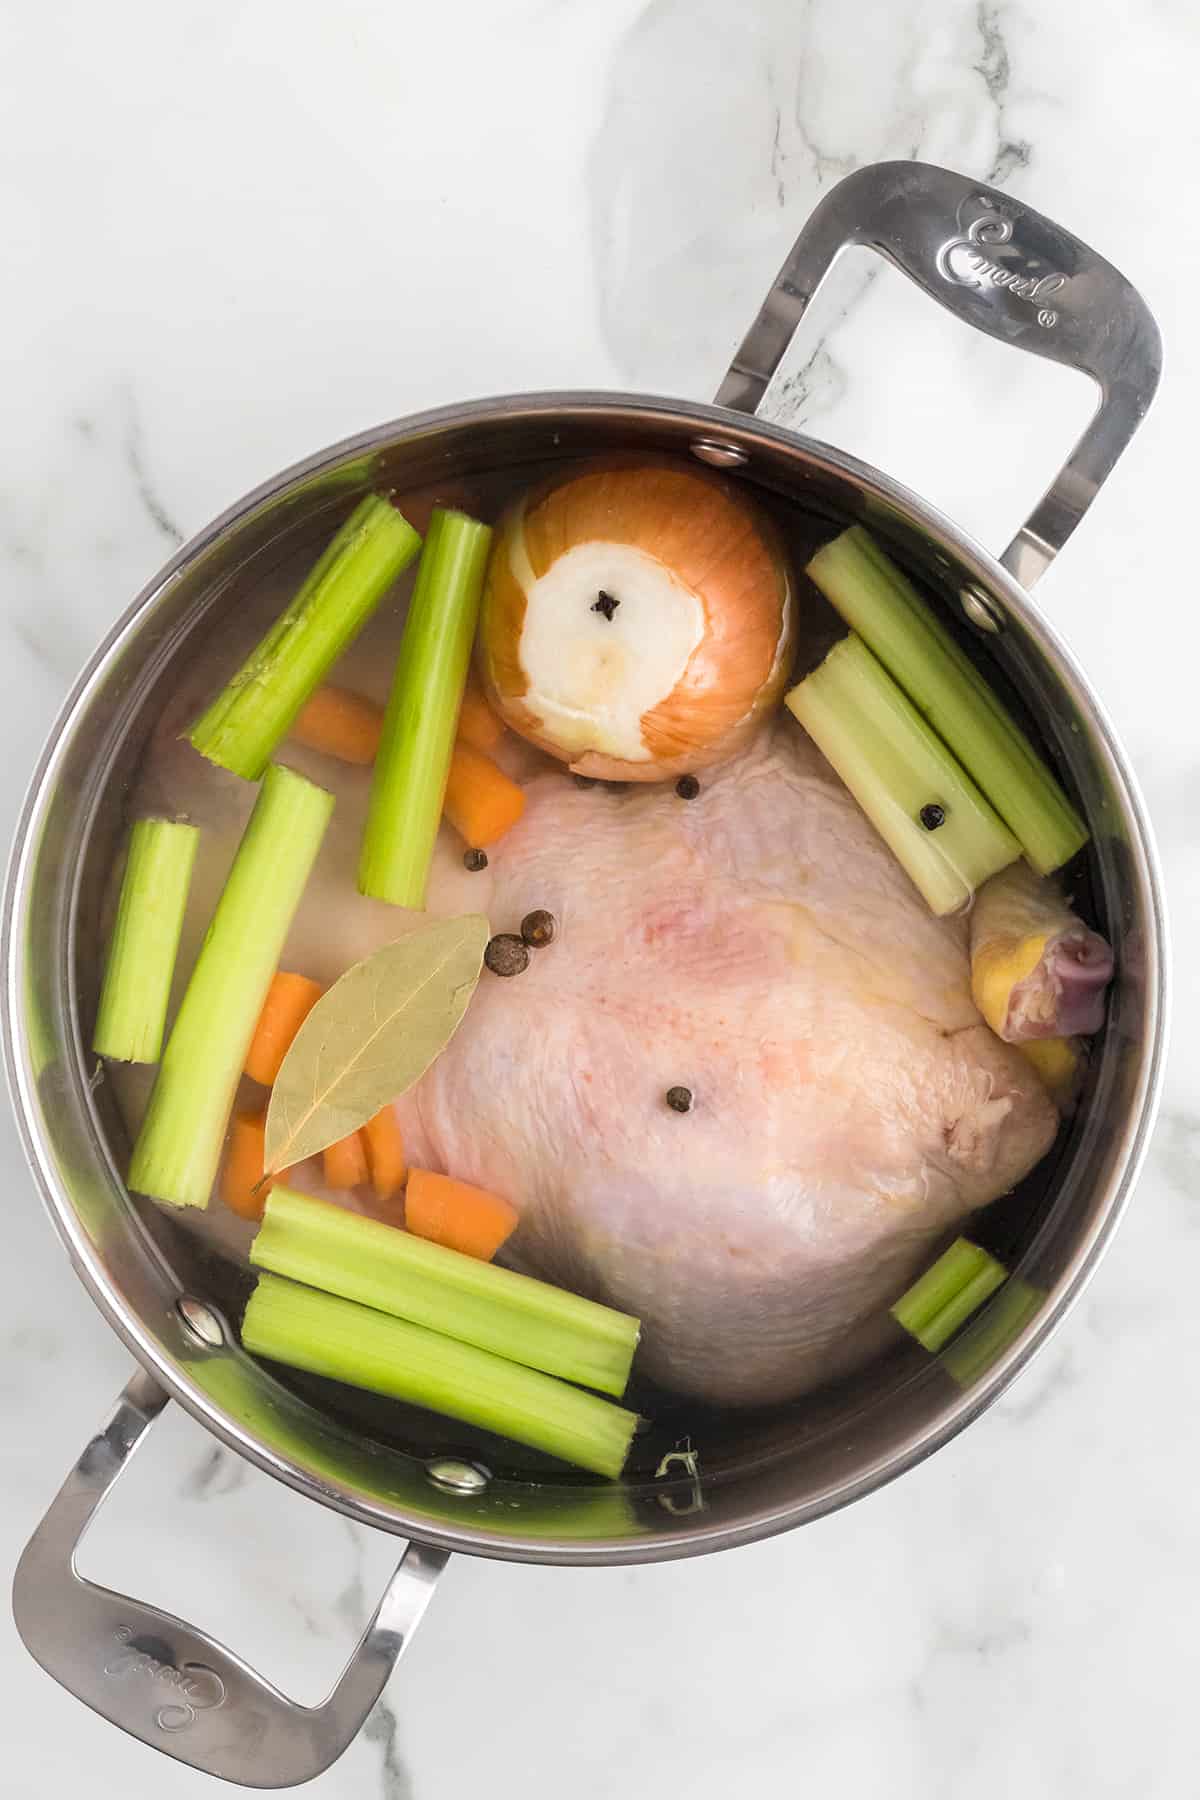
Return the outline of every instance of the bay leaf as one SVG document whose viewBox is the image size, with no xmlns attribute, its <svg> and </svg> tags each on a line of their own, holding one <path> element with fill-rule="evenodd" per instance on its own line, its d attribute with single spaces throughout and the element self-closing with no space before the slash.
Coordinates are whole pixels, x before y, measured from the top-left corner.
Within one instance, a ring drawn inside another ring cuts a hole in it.
<svg viewBox="0 0 1200 1800">
<path fill-rule="evenodd" d="M 479 978 L 490 929 L 486 917 L 469 915 L 433 923 L 384 946 L 348 970 L 312 1008 L 285 1057 L 271 1092 L 265 1135 L 265 1170 L 271 1175 L 316 1153 L 360 1127 L 419 1079 L 449 1042 L 462 1019 Z"/>
</svg>

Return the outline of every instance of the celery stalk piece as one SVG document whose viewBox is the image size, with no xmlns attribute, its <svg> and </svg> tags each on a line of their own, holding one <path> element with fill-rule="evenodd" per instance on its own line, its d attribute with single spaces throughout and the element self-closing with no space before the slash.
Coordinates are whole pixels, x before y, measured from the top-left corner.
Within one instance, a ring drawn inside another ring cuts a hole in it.
<svg viewBox="0 0 1200 1800">
<path fill-rule="evenodd" d="M 899 1299 L 890 1310 L 897 1322 L 931 1352 L 939 1351 L 951 1337 L 1006 1280 L 1007 1269 L 982 1248 L 961 1237 Z"/>
<path fill-rule="evenodd" d="M 410 1233 L 277 1185 L 267 1200 L 263 1222 L 251 1247 L 251 1261 L 261 1268 L 419 1324 L 521 1364 L 618 1397 L 624 1393 L 639 1335 L 638 1320 L 575 1294 L 419 1238 Z"/>
<path fill-rule="evenodd" d="M 307 700 L 373 613 L 388 588 L 416 554 L 422 539 L 394 506 L 375 495 L 367 495 L 345 521 L 310 572 L 295 597 L 219 695 L 194 723 L 187 734 L 194 747 L 213 763 L 249 780 L 258 780 Z"/>
<path fill-rule="evenodd" d="M 375 765 L 359 867 L 359 888 L 363 894 L 416 910 L 423 907 L 476 626 L 492 530 L 459 512 L 438 508 L 432 512 L 392 684 Z"/>
<path fill-rule="evenodd" d="M 1014 1275 L 998 1291 L 992 1304 L 943 1352 L 942 1366 L 959 1387 L 969 1388 L 991 1369 L 1045 1302 L 1047 1294 Z"/>
<path fill-rule="evenodd" d="M 288 768 L 272 764 L 268 769 L 198 957 L 167 1044 L 135 1145 L 129 1175 L 130 1188 L 178 1206 L 207 1207 L 221 1154 L 222 1142 L 250 1042 L 293 918 L 332 812 L 333 796 Z"/>
<path fill-rule="evenodd" d="M 95 1053 L 117 1061 L 156 1063 L 161 1050 L 170 993 L 199 834 L 196 827 L 159 818 L 145 818 L 133 824 L 93 1037 Z"/>
<path fill-rule="evenodd" d="M 786 705 L 817 744 L 935 912 L 943 915 L 966 905 L 977 885 L 1019 857 L 1019 844 L 956 761 L 859 637 L 850 631 L 786 697 Z M 943 820 L 931 829 L 922 823 L 922 813 L 932 806 L 939 809 Z"/>
<path fill-rule="evenodd" d="M 614 1480 L 621 1475 L 638 1416 L 595 1395 L 410 1322 L 267 1273 L 261 1276 L 246 1308 L 241 1333 L 243 1348 L 256 1355 L 419 1406 L 496 1432 Z"/>
<path fill-rule="evenodd" d="M 1088 830 L 1049 769 L 972 662 L 907 578 L 863 528 L 853 527 L 828 544 L 808 563 L 808 575 L 886 668 L 968 772 L 1015 835 L 1030 863 L 1044 875 L 1073 857 L 1088 839 Z"/>
</svg>

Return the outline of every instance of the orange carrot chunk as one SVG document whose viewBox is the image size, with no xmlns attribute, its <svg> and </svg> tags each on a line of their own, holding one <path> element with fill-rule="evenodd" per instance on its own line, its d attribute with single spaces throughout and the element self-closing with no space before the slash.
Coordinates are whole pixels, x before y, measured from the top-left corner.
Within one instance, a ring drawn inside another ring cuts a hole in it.
<svg viewBox="0 0 1200 1800">
<path fill-rule="evenodd" d="M 316 689 L 298 715 L 291 729 L 291 737 L 306 746 L 352 764 L 369 765 L 374 761 L 381 737 L 383 712 L 374 702 L 352 691 L 327 683 Z"/>
<path fill-rule="evenodd" d="M 403 1137 L 393 1108 L 389 1103 L 360 1130 L 365 1142 L 372 1188 L 377 1199 L 385 1203 L 393 1199 L 403 1186 L 407 1172 Z"/>
<path fill-rule="evenodd" d="M 253 1079 L 268 1087 L 273 1084 L 292 1041 L 323 991 L 319 983 L 296 973 L 280 970 L 273 977 L 244 1065 L 245 1071 Z"/>
<path fill-rule="evenodd" d="M 273 1180 L 264 1180 L 265 1112 L 239 1112 L 234 1115 L 219 1188 L 224 1203 L 241 1218 L 260 1221 Z"/>
<path fill-rule="evenodd" d="M 468 679 L 463 695 L 457 730 L 459 740 L 482 752 L 487 752 L 495 748 L 503 735 L 504 725 L 490 706 L 476 677 L 472 675 Z"/>
<path fill-rule="evenodd" d="M 524 790 L 508 777 L 491 758 L 466 743 L 459 742 L 453 751 L 443 806 L 445 816 L 471 848 L 485 848 L 495 843 L 519 821 L 525 809 Z"/>
<path fill-rule="evenodd" d="M 509 1202 L 489 1192 L 441 1174 L 413 1168 L 409 1171 L 405 1199 L 405 1226 L 411 1233 L 484 1261 L 490 1261 L 518 1225 L 518 1214 Z"/>
<path fill-rule="evenodd" d="M 368 1177 L 367 1154 L 361 1131 L 356 1131 L 327 1147 L 323 1152 L 323 1169 L 325 1185 L 336 1190 L 345 1190 L 366 1184 Z"/>
</svg>

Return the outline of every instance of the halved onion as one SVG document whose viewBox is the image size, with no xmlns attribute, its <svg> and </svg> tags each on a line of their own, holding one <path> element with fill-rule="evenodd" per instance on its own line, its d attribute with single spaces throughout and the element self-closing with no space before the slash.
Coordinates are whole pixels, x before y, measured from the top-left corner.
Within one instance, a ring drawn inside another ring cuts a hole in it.
<svg viewBox="0 0 1200 1800">
<path fill-rule="evenodd" d="M 769 524 L 737 489 L 714 477 L 661 462 L 602 467 L 537 488 L 512 507 L 496 535 L 483 598 L 480 640 L 481 671 L 491 702 L 513 729 L 581 774 L 612 780 L 659 781 L 724 760 L 743 745 L 783 691 L 792 639 L 793 602 L 787 562 Z"/>
</svg>

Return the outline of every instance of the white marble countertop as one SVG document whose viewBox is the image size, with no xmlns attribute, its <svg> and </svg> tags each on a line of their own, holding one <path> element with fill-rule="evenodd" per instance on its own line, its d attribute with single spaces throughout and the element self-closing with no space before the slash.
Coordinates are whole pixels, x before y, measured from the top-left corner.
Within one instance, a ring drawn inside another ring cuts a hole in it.
<svg viewBox="0 0 1200 1800">
<path fill-rule="evenodd" d="M 469 0 L 438 8 L 299 0 L 117 0 L 113 5 L 7 8 L 0 52 L 3 416 L 0 438 L 0 824 L 8 835 L 36 749 L 71 678 L 111 620 L 174 545 L 249 486 L 311 448 L 380 419 L 458 397 L 559 385 L 642 388 L 708 398 L 798 225 L 837 174 L 876 157 L 917 154 L 1003 183 L 1093 243 L 1142 287 L 1163 326 L 1169 369 L 1157 408 L 1040 594 L 1104 695 L 1141 775 L 1161 842 L 1177 937 L 1176 1035 L 1163 1115 L 1136 1202 L 1102 1271 L 1054 1343 L 986 1419 L 894 1487 L 803 1533 L 721 1557 L 654 1569 L 567 1572 L 458 1561 L 365 1735 L 313 1791 L 385 1800 L 684 1794 L 695 1800 L 782 1789 L 860 1800 L 1053 1800 L 1078 1795 L 1183 1800 L 1198 1790 L 1190 1728 L 1198 1667 L 1189 1605 L 1200 1559 L 1195 1392 L 1198 1251 L 1200 962 L 1190 938 L 1200 899 L 1196 585 L 1188 547 L 1200 378 L 1187 349 L 1199 256 L 1187 188 L 1197 166 L 1200 17 L 1188 0 L 1025 0 L 1024 5 L 875 0 Z M 382 1584 L 392 1549 L 236 1464 L 185 1418 L 167 1418 L 88 1542 L 86 1570 L 196 1618 L 305 1699 L 331 1680 Z M 827 348 L 805 350 L 784 401 L 790 420 L 882 464 L 998 547 L 1046 483 L 1092 404 L 1085 382 L 968 334 L 888 273 L 865 290 Z M 127 1358 L 73 1278 L 38 1207 L 6 1112 L 0 1132 L 8 1236 L 0 1330 L 0 1566 L 6 1570 L 127 1373 Z M 216 1789 L 100 1723 L 36 1669 L 0 1621 L 7 1793 L 193 1800 Z"/>
</svg>

